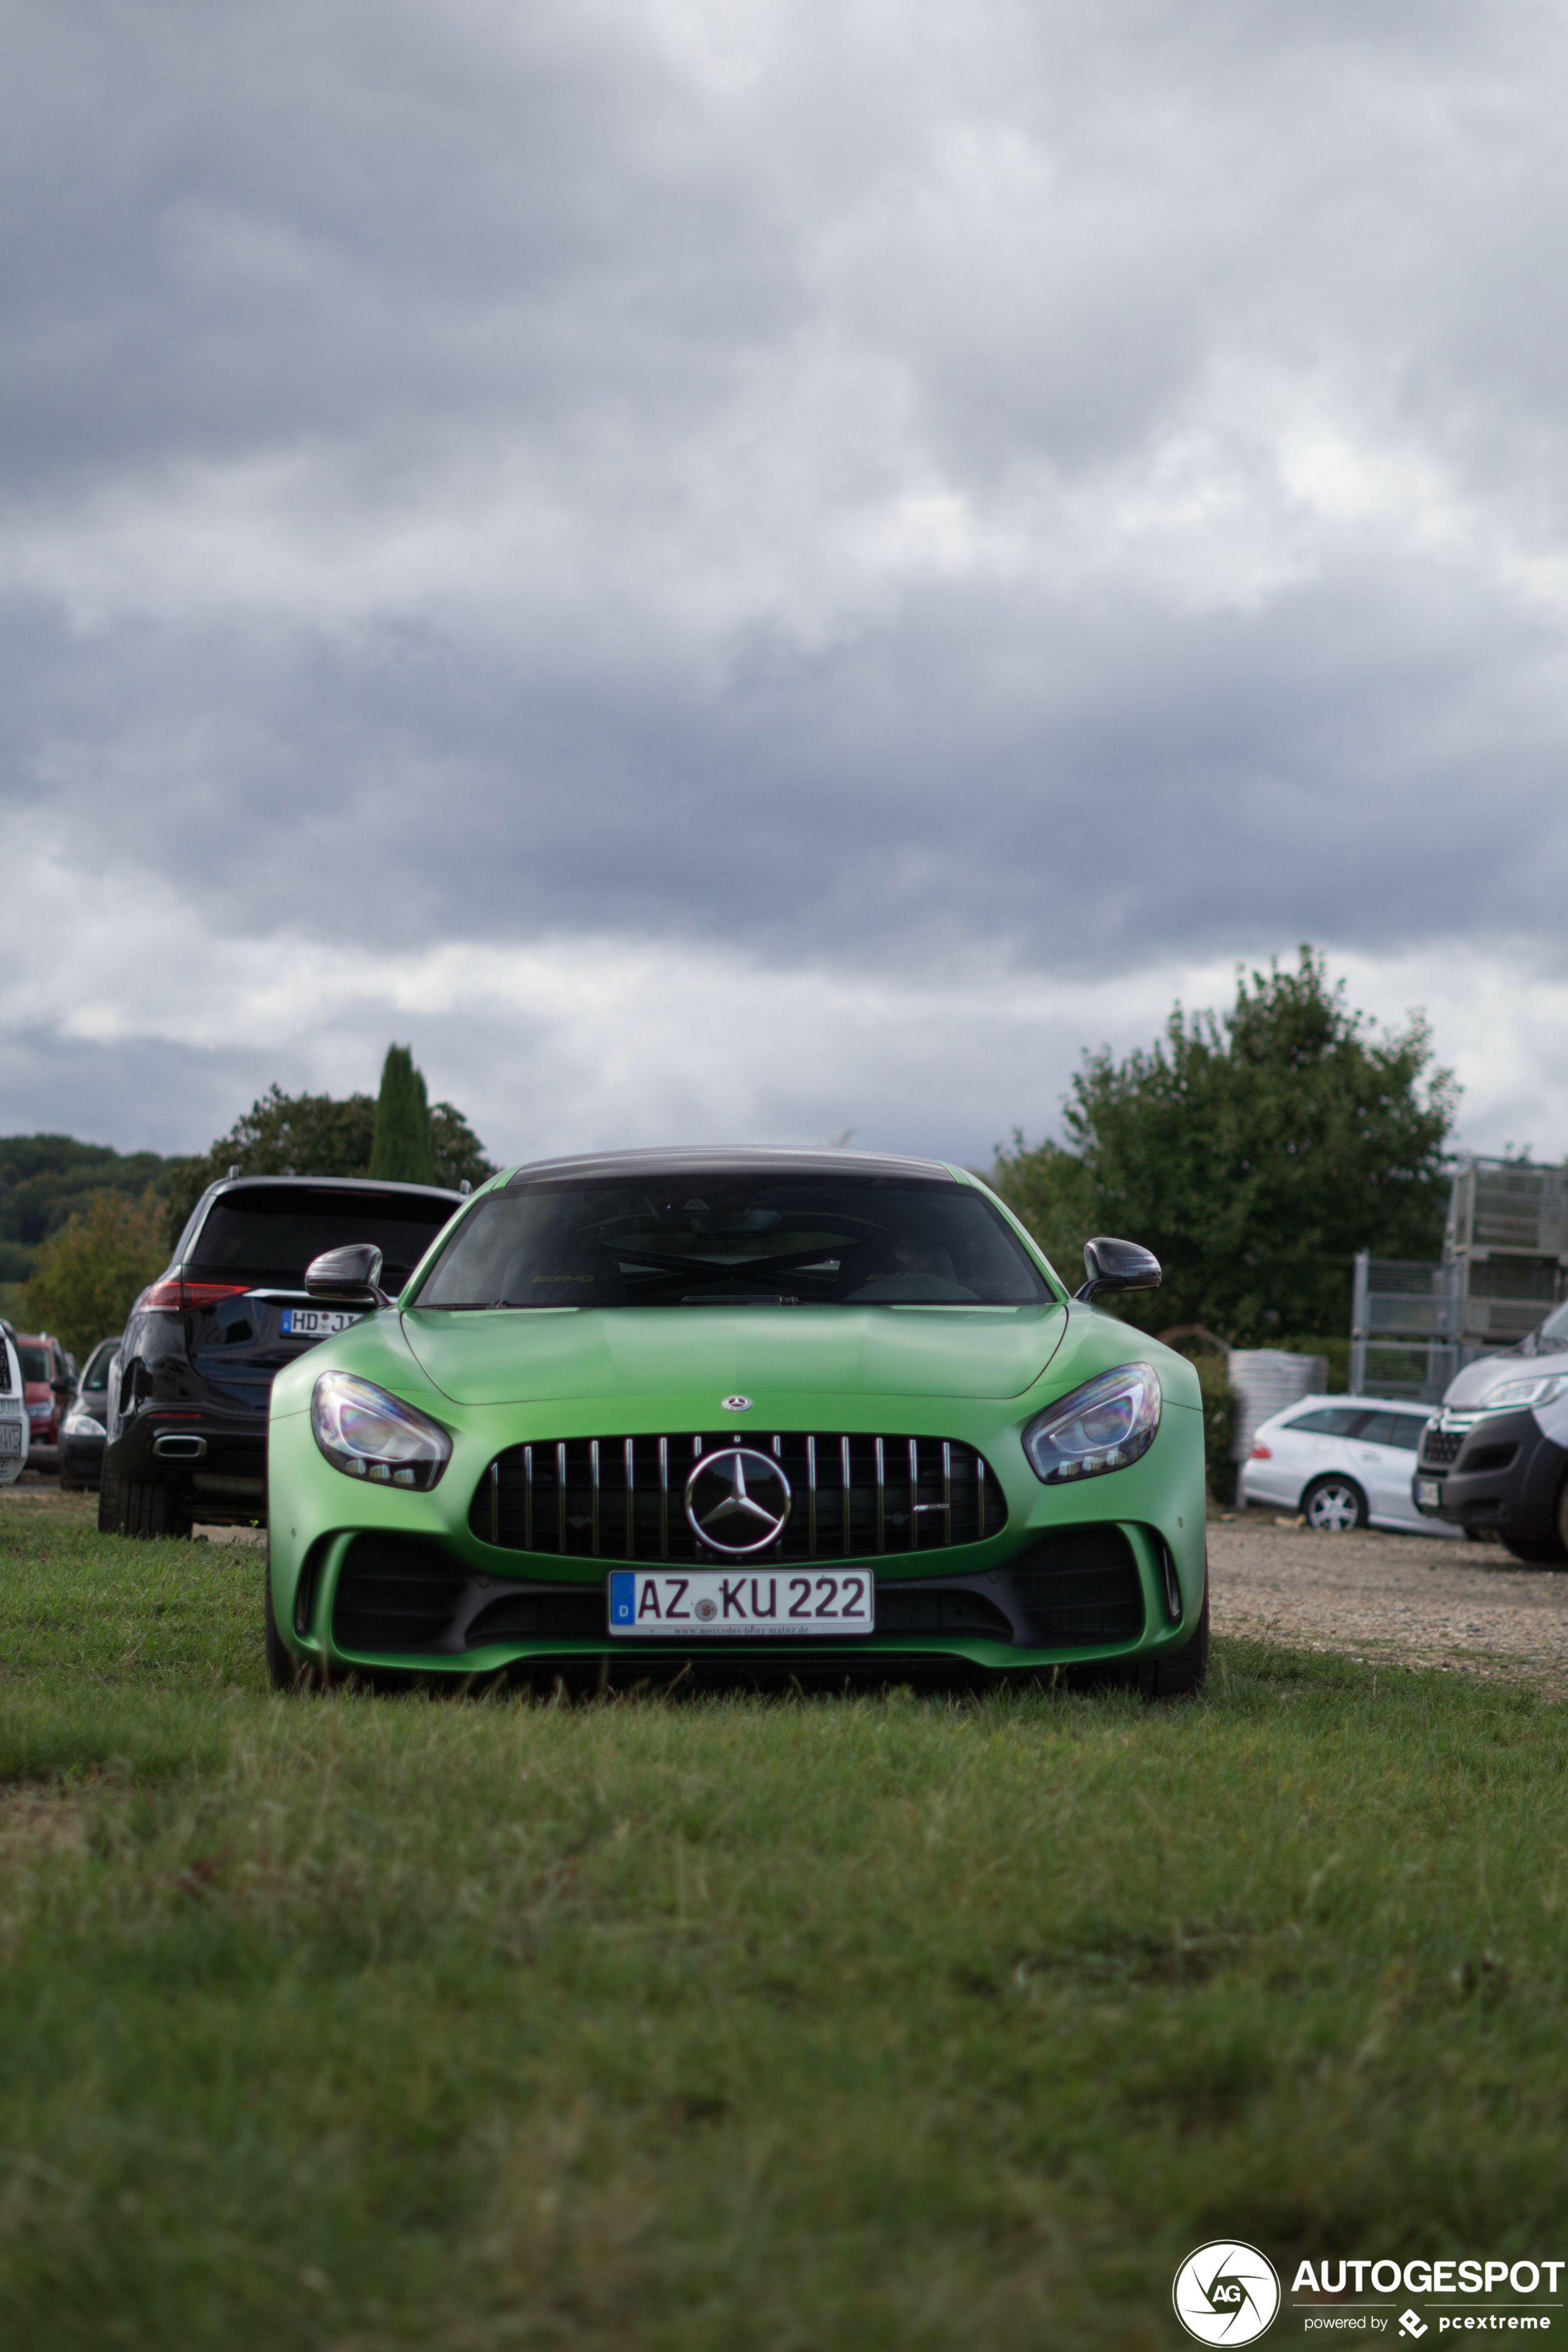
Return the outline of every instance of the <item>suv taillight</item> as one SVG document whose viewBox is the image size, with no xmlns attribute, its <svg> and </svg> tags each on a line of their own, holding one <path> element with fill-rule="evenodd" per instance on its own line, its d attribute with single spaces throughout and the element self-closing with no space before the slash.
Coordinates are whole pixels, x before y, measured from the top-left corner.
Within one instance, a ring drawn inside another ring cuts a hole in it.
<svg viewBox="0 0 1568 2352">
<path fill-rule="evenodd" d="M 226 1297 L 241 1295 L 250 1286 L 245 1284 L 226 1284 L 207 1282 L 184 1282 L 176 1278 L 161 1281 L 144 1291 L 137 1300 L 133 1311 L 161 1311 L 178 1313 L 190 1309 L 207 1307 Z"/>
<path fill-rule="evenodd" d="M 1270 1449 L 1265 1444 L 1255 1444 L 1251 1452 L 1251 1460 L 1268 1460 L 1271 1458 Z"/>
</svg>

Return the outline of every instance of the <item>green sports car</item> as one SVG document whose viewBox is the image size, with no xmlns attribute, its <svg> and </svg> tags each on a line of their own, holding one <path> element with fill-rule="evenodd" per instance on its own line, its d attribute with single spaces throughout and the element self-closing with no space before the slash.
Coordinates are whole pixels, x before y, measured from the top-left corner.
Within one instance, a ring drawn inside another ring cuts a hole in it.
<svg viewBox="0 0 1568 2352">
<path fill-rule="evenodd" d="M 1205 1465 L 1200 1387 L 1188 1361 L 1089 1302 L 1092 1293 L 1157 1285 L 1158 1262 L 1129 1242 L 1090 1243 L 1086 1284 L 1073 1298 L 1020 1224 L 980 1181 L 956 1166 L 836 1150 L 641 1151 L 546 1161 L 502 1172 L 460 1207 L 394 1299 L 379 1289 L 380 1255 L 369 1244 L 329 1251 L 305 1277 L 328 1336 L 278 1373 L 270 1396 L 267 1654 L 279 1686 L 349 1675 L 516 1674 L 605 1685 L 686 1671 L 724 1678 L 899 1679 L 1072 1669 L 1169 1695 L 1199 1688 L 1208 1656 Z"/>
</svg>

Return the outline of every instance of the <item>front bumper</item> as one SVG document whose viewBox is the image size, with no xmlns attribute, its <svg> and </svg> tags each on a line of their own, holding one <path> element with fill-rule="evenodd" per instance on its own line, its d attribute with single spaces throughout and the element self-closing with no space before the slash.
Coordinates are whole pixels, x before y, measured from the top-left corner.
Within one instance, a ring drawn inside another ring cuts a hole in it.
<svg viewBox="0 0 1568 2352">
<path fill-rule="evenodd" d="M 1007 1523 L 990 1538 L 926 1551 L 901 1549 L 817 1565 L 862 1568 L 876 1580 L 878 1631 L 871 1635 L 767 1643 L 695 1640 L 687 1647 L 609 1634 L 605 1581 L 616 1560 L 517 1551 L 479 1538 L 469 1522 L 469 1502 L 490 1460 L 520 1437 L 515 1407 L 466 1411 L 443 1481 L 431 1492 L 395 1492 L 349 1481 L 322 1459 L 303 1412 L 274 1415 L 268 1453 L 270 1570 L 275 1622 L 300 1664 L 327 1674 L 365 1669 L 462 1675 L 530 1666 L 663 1675 L 673 1670 L 838 1679 L 960 1664 L 989 1675 L 1113 1661 L 1139 1666 L 1183 1648 L 1197 1626 L 1206 1579 L 1202 1416 L 1172 1404 L 1147 1455 L 1089 1486 L 1044 1487 L 1026 1465 L 1016 1436 L 974 1408 L 947 1412 L 938 1431 L 985 1452 L 1006 1494 Z M 910 1424 L 909 1400 L 858 1400 L 857 1421 L 885 1428 Z M 406 1580 L 411 1607 L 385 1605 L 399 1575 Z M 654 1428 L 686 1422 L 664 1399 Z M 535 1441 L 559 1433 L 535 1427 Z"/>
<path fill-rule="evenodd" d="M 1557 1504 L 1568 1469 L 1568 1450 L 1545 1435 L 1533 1412 L 1527 1409 L 1512 1412 L 1439 1414 L 1424 1435 L 1411 1489 L 1418 1515 L 1480 1532 L 1495 1530 L 1525 1541 L 1550 1541 L 1555 1534 Z M 1453 1454 L 1450 1461 L 1430 1460 L 1432 1452 Z"/>
<path fill-rule="evenodd" d="M 216 1524 L 249 1524 L 266 1517 L 267 1439 L 265 1416 L 247 1412 L 226 1412 L 210 1406 L 167 1408 L 150 1403 L 123 1424 L 100 1458 L 102 1477 L 161 1485 L 170 1489 L 186 1517 Z"/>
</svg>

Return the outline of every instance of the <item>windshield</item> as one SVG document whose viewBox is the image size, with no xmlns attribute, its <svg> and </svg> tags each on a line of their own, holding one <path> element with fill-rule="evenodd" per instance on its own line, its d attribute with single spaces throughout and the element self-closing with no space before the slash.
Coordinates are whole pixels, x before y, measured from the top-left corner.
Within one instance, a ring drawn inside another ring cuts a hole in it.
<svg viewBox="0 0 1568 2352">
<path fill-rule="evenodd" d="M 1564 1301 L 1545 1318 L 1537 1334 L 1537 1342 L 1568 1348 L 1568 1301 Z"/>
<path fill-rule="evenodd" d="M 100 1343 L 89 1358 L 79 1382 L 83 1393 L 99 1393 L 106 1391 L 110 1366 L 115 1350 L 119 1344 L 119 1339 L 107 1339 Z"/>
<path fill-rule="evenodd" d="M 23 1381 L 26 1383 L 47 1383 L 52 1379 L 52 1370 L 47 1351 L 37 1346 L 24 1345 L 17 1349 Z"/>
<path fill-rule="evenodd" d="M 670 1306 L 708 1304 L 1019 1305 L 1050 1300 L 1054 1294 L 998 1213 L 981 1193 L 955 1182 L 719 1171 L 708 1167 L 697 1175 L 664 1171 L 651 1178 L 592 1180 L 506 1189 L 485 1196 L 458 1228 L 420 1289 L 418 1307 L 448 1308 Z"/>
<path fill-rule="evenodd" d="M 250 1187 L 219 1197 L 207 1214 L 184 1270 L 187 1279 L 241 1279 L 251 1285 L 299 1286 L 308 1265 L 320 1254 L 351 1243 L 370 1243 L 384 1252 L 383 1281 L 395 1291 L 402 1286 L 457 1204 L 433 1193 L 426 1202 L 416 1194 L 349 1192 L 296 1184 Z"/>
</svg>

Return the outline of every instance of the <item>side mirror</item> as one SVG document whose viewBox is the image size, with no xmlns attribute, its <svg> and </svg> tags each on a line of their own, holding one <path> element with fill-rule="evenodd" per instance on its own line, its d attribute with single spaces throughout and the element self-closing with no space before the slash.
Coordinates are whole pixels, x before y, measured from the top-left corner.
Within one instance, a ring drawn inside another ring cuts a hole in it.
<svg viewBox="0 0 1568 2352">
<path fill-rule="evenodd" d="M 304 1276 L 305 1289 L 312 1298 L 345 1305 L 376 1307 L 390 1307 L 394 1302 L 379 1285 L 384 1253 L 369 1243 L 344 1245 L 322 1254 L 310 1264 Z"/>
<path fill-rule="evenodd" d="M 1088 1301 L 1100 1289 L 1119 1291 L 1152 1290 L 1160 1286 L 1163 1272 L 1156 1257 L 1142 1245 L 1124 1240 L 1102 1236 L 1089 1240 L 1083 1246 L 1087 1280 L 1075 1295 L 1077 1301 Z"/>
<path fill-rule="evenodd" d="M 63 1402 L 68 1400 L 74 1392 L 73 1383 L 68 1380 L 56 1380 L 48 1383 L 56 1398 Z"/>
</svg>

